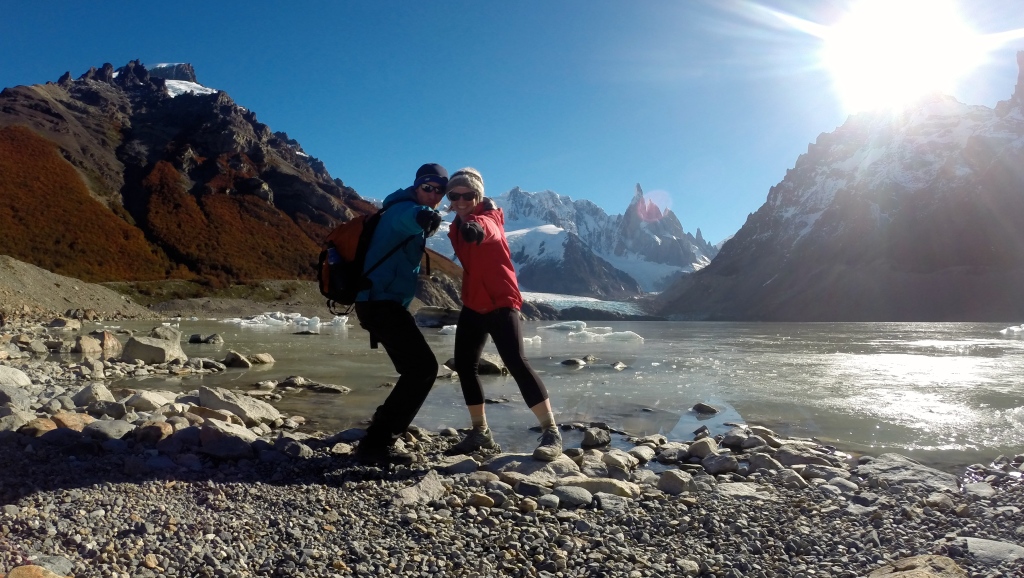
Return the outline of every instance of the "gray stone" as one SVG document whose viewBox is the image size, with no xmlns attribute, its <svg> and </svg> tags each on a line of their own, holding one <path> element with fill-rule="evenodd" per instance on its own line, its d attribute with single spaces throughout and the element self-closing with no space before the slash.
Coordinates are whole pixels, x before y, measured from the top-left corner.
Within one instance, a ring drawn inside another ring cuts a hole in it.
<svg viewBox="0 0 1024 578">
<path fill-rule="evenodd" d="M 119 440 L 136 429 L 134 425 L 125 421 L 119 420 L 97 420 L 87 425 L 83 429 L 83 433 L 99 441 L 114 440 Z"/>
<path fill-rule="evenodd" d="M 626 513 L 630 506 L 630 500 L 623 496 L 612 493 L 598 492 L 594 494 L 594 500 L 599 509 L 609 514 L 616 515 L 621 515 Z"/>
<path fill-rule="evenodd" d="M 573 486 L 558 486 L 553 489 L 551 495 L 556 497 L 562 505 L 573 507 L 585 507 L 590 505 L 593 499 L 592 493 L 585 488 Z"/>
<path fill-rule="evenodd" d="M 123 361 L 130 363 L 142 362 L 143 364 L 150 365 L 166 363 L 177 360 L 183 363 L 189 360 L 182 349 L 179 341 L 168 340 L 151 337 L 136 337 L 132 336 L 124 347 L 121 357 Z"/>
<path fill-rule="evenodd" d="M 148 337 L 153 338 L 176 342 L 181 342 L 181 331 L 168 325 L 156 326 L 149 332 Z"/>
<path fill-rule="evenodd" d="M 1005 542 L 972 537 L 968 537 L 963 539 L 966 543 L 966 549 L 980 561 L 991 564 L 999 564 L 1024 559 L 1024 547 L 1016 544 Z"/>
<path fill-rule="evenodd" d="M 778 497 L 775 493 L 774 489 L 770 486 L 744 482 L 736 483 L 723 483 L 717 485 L 717 491 L 720 495 L 739 500 L 760 500 L 777 501 Z"/>
<path fill-rule="evenodd" d="M 435 500 L 439 500 L 444 497 L 446 490 L 439 476 L 435 470 L 430 470 L 419 482 L 412 486 L 399 490 L 392 500 L 392 504 L 397 507 L 403 507 L 418 504 L 423 504 Z"/>
<path fill-rule="evenodd" d="M 887 453 L 879 456 L 875 459 L 858 467 L 857 472 L 861 476 L 886 481 L 889 485 L 908 483 L 918 483 L 933 491 L 942 491 L 957 492 L 959 489 L 956 476 L 922 465 L 911 459 L 895 453 Z"/>
<path fill-rule="evenodd" d="M 604 446 L 610 444 L 611 440 L 610 433 L 604 429 L 598 428 L 588 428 L 584 430 L 584 437 L 581 443 L 581 447 L 587 448 Z"/>
<path fill-rule="evenodd" d="M 23 387 L 31 385 L 31 380 L 25 373 L 18 369 L 11 367 L 0 365 L 0 386 L 12 386 Z"/>
<path fill-rule="evenodd" d="M 272 423 L 279 419 L 283 419 L 279 411 L 268 403 L 257 400 L 247 396 L 238 394 L 222 388 L 212 388 L 203 386 L 199 390 L 199 397 L 200 405 L 211 409 L 227 411 L 239 417 L 246 426 L 253 426 L 262 423 Z"/>
<path fill-rule="evenodd" d="M 72 396 L 72 399 L 77 407 L 87 407 L 93 403 L 100 401 L 106 401 L 113 402 L 115 399 L 107 387 L 100 383 L 91 383 Z"/>
<path fill-rule="evenodd" d="M 657 485 L 658 489 L 670 495 L 677 495 L 686 492 L 697 492 L 697 487 L 692 476 L 688 473 L 681 470 L 667 470 L 660 475 Z"/>
<path fill-rule="evenodd" d="M 976 499 L 987 499 L 996 495 L 997 491 L 989 484 L 985 482 L 977 482 L 964 484 L 963 489 L 966 494 Z"/>
<path fill-rule="evenodd" d="M 725 473 L 736 472 L 739 466 L 738 460 L 732 454 L 712 454 L 702 459 L 701 464 L 709 474 L 716 475 Z"/>
<path fill-rule="evenodd" d="M 708 437 L 696 441 L 691 444 L 688 449 L 689 455 L 702 459 L 710 455 L 716 454 L 719 450 L 718 443 L 712 438 Z"/>
<path fill-rule="evenodd" d="M 516 482 L 524 479 L 543 484 L 547 484 L 568 475 L 579 475 L 580 468 L 574 461 L 564 454 L 549 463 L 533 459 L 532 454 L 510 454 L 497 455 L 484 462 L 481 467 L 484 471 L 488 471 L 504 477 L 516 478 Z"/>
<path fill-rule="evenodd" d="M 256 435 L 244 427 L 217 420 L 206 420 L 199 432 L 200 445 L 201 452 L 217 457 L 227 459 L 234 459 L 251 458 L 253 454 L 252 443 L 257 439 Z"/>
</svg>

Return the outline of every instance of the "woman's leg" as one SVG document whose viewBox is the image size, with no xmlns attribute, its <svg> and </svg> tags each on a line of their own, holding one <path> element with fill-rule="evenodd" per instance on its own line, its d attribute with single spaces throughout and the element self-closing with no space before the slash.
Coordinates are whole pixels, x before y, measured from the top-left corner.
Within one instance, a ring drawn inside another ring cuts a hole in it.
<svg viewBox="0 0 1024 578">
<path fill-rule="evenodd" d="M 548 393 L 542 381 L 526 360 L 523 345 L 522 334 L 518 311 L 510 308 L 502 308 L 487 314 L 487 331 L 491 336 L 502 360 L 515 380 L 528 406 L 533 410 L 538 404 L 542 406 L 548 399 Z M 550 409 L 549 402 L 546 408 Z"/>
<path fill-rule="evenodd" d="M 458 374 L 463 394 L 472 421 L 472 429 L 462 441 L 448 449 L 447 453 L 455 455 L 472 453 L 481 449 L 490 450 L 500 449 L 493 439 L 487 426 L 482 388 L 478 372 L 479 362 L 486 340 L 487 335 L 481 315 L 465 307 L 461 311 L 456 331 L 455 348 L 455 369 Z"/>
<path fill-rule="evenodd" d="M 540 422 L 542 429 L 540 443 L 533 453 L 535 459 L 552 462 L 562 454 L 562 439 L 553 415 L 546 388 L 539 377 L 526 360 L 523 348 L 522 334 L 518 311 L 509 308 L 505 308 L 489 313 L 487 319 L 487 328 L 503 361 L 516 381 L 527 404 Z"/>
</svg>

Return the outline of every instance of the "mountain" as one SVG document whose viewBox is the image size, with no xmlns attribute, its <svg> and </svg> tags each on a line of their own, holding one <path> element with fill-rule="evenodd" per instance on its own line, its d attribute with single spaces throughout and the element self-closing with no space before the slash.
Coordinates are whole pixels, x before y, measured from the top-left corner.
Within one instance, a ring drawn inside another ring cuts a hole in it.
<svg viewBox="0 0 1024 578">
<path fill-rule="evenodd" d="M 658 297 L 658 312 L 678 318 L 807 321 L 890 321 L 1019 320 L 1024 318 L 1024 150 L 1024 52 L 1016 54 L 1020 72 L 1012 97 L 992 108 L 965 105 L 948 96 L 933 95 L 902 111 L 863 113 L 851 117 L 834 132 L 820 135 L 777 185 L 771 188 L 766 200 L 708 266 L 680 281 Z"/>
<path fill-rule="evenodd" d="M 493 199 L 505 212 L 507 236 L 520 283 L 524 290 L 567 294 L 618 300 L 661 289 L 680 276 L 706 266 L 719 250 L 705 241 L 698 228 L 696 236 L 684 232 L 675 214 L 668 210 L 663 212 L 643 194 L 639 184 L 624 215 L 609 215 L 590 200 L 577 200 L 549 191 L 530 193 L 517 187 Z M 451 252 L 447 238 L 432 240 L 432 246 L 439 252 Z"/>
<path fill-rule="evenodd" d="M 327 172 L 322 162 L 304 152 L 298 142 L 258 121 L 255 113 L 235 103 L 225 92 L 200 85 L 190 64 L 160 64 L 149 69 L 136 60 L 116 69 L 110 64 L 91 69 L 74 80 L 67 72 L 55 83 L 7 88 L 0 92 L 0 231 L 0 253 L 70 276 L 89 281 L 135 280 L 171 278 L 202 279 L 218 285 L 261 279 L 311 279 L 321 239 L 338 223 L 374 209 L 372 205 Z"/>
</svg>

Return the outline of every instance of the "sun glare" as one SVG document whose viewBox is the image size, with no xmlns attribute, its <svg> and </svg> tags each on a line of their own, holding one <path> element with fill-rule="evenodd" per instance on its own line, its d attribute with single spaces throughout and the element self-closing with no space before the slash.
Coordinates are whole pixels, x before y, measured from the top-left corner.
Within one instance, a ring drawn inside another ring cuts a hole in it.
<svg viewBox="0 0 1024 578">
<path fill-rule="evenodd" d="M 832 75 L 835 88 L 846 109 L 852 112 L 869 109 L 899 107 L 932 92 L 952 93 L 961 77 L 982 63 L 987 50 L 983 37 L 974 32 L 959 16 L 952 0 L 861 0 L 854 4 L 840 22 L 823 30 L 822 62 Z"/>
</svg>

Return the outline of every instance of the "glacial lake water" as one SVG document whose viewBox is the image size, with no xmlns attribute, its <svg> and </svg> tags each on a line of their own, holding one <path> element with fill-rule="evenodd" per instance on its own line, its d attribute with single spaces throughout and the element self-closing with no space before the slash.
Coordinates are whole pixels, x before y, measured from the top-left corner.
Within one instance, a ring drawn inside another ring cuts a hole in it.
<svg viewBox="0 0 1024 578">
<path fill-rule="evenodd" d="M 559 421 L 602 422 L 633 434 L 662 433 L 671 439 L 686 440 L 703 424 L 716 433 L 729 430 L 728 421 L 764 425 L 788 436 L 812 437 L 845 451 L 875 455 L 893 450 L 932 465 L 951 468 L 1024 452 L 1024 339 L 999 333 L 1007 324 L 979 323 L 738 323 L 716 322 L 590 322 L 587 329 L 599 332 L 634 332 L 644 340 L 622 340 L 545 328 L 555 322 L 525 322 L 523 336 L 542 338 L 526 344 L 527 357 L 545 382 Z M 222 346 L 182 344 L 187 355 L 222 359 L 230 348 L 247 354 L 269 352 L 276 364 L 197 377 L 159 377 L 115 381 L 112 386 L 185 391 L 204 385 L 246 390 L 258 381 L 296 376 L 353 388 L 347 396 L 304 392 L 290 393 L 274 405 L 286 413 L 305 416 L 314 428 L 330 432 L 361 426 L 390 391 L 384 384 L 398 378 L 384 350 L 370 350 L 368 334 L 357 326 L 337 327 L 322 324 L 319 335 L 298 335 L 299 327 L 242 326 L 220 320 L 178 321 L 182 335 L 220 333 L 226 341 Z M 485 396 L 509 401 L 487 405 L 488 420 L 505 451 L 531 451 L 538 435 L 527 428 L 536 425 L 512 378 L 484 376 Z M 438 379 L 414 424 L 430 429 L 467 426 L 468 419 L 457 380 Z M 424 332 L 440 363 L 451 357 L 455 336 L 424 328 Z M 578 369 L 562 366 L 561 360 L 593 355 L 600 360 Z M 722 409 L 715 417 L 699 416 L 689 409 L 699 401 Z M 122 327 L 147 331 L 155 322 L 126 322 Z M 566 445 L 578 444 L 583 434 L 567 432 Z M 625 370 L 612 369 L 613 362 L 625 363 Z"/>
</svg>

